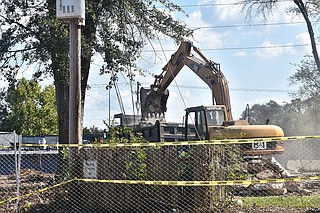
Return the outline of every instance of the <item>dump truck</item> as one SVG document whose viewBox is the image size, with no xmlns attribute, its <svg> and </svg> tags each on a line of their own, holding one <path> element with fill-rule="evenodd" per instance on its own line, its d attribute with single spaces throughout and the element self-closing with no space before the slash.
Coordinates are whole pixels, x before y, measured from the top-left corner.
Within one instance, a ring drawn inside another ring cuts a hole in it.
<svg viewBox="0 0 320 213">
<path fill-rule="evenodd" d="M 280 137 L 285 135 L 281 127 L 274 125 L 250 125 L 248 120 L 233 120 L 230 99 L 228 84 L 226 79 L 220 68 L 220 64 L 206 58 L 199 48 L 195 47 L 191 41 L 183 41 L 176 52 L 172 55 L 168 63 L 164 66 L 161 74 L 155 76 L 154 83 L 148 88 L 141 87 L 140 91 L 141 111 L 141 115 L 131 116 L 120 114 L 114 116 L 121 119 L 121 125 L 129 126 L 133 128 L 135 132 L 140 132 L 148 141 L 162 141 L 199 140 L 234 138 L 240 138 L 244 139 L 253 138 L 261 138 Z M 167 110 L 167 102 L 169 95 L 168 87 L 184 66 L 189 68 L 209 86 L 212 96 L 212 105 L 208 106 L 202 106 L 188 107 L 185 111 L 184 121 L 183 124 L 166 122 L 165 117 L 165 113 Z M 281 153 L 285 150 L 281 141 L 269 142 L 258 141 L 251 144 L 242 145 L 242 149 L 245 155 L 249 156 L 266 155 Z M 193 49 L 197 56 L 191 53 Z"/>
</svg>

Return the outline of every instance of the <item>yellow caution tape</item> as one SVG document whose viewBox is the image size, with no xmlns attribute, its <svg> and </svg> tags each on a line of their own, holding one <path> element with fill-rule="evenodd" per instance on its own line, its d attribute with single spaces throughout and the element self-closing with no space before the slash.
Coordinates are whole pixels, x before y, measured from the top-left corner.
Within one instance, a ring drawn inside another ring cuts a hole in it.
<svg viewBox="0 0 320 213">
<path fill-rule="evenodd" d="M 24 195 L 14 197 L 6 200 L 0 201 L 0 205 L 1 205 L 8 202 L 16 201 L 16 200 L 24 198 L 29 197 L 38 193 L 50 190 L 51 189 L 64 185 L 76 180 L 77 179 L 72 179 L 67 181 L 66 181 L 53 185 L 52 186 L 43 188 L 32 192 Z"/>
<path fill-rule="evenodd" d="M 254 180 L 234 180 L 212 181 L 155 181 L 133 180 L 109 180 L 87 179 L 74 179 L 78 181 L 91 182 L 105 183 L 122 184 L 130 184 L 151 185 L 172 186 L 211 186 L 242 185 L 259 184 L 276 183 L 297 182 L 301 181 L 312 180 L 319 180 L 320 176 L 312 176 L 308 177 L 286 178 L 280 179 L 276 179 Z"/>
<path fill-rule="evenodd" d="M 202 145 L 217 145 L 240 144 L 246 144 L 254 142 L 268 142 L 283 141 L 292 140 L 315 139 L 320 139 L 320 135 L 315 136 L 301 136 L 279 137 L 262 138 L 240 139 L 233 139 L 211 140 L 189 141 L 167 142 L 158 142 L 136 143 L 117 143 L 95 144 L 44 144 L 21 144 L 21 146 L 32 147 L 46 146 L 63 147 L 81 147 L 110 148 L 133 147 L 150 147 L 169 146 Z"/>
</svg>

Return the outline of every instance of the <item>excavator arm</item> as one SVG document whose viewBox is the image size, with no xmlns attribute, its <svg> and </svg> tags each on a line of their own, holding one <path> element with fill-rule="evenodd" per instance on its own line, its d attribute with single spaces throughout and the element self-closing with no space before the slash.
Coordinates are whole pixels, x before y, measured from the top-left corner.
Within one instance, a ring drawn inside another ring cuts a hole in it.
<svg viewBox="0 0 320 213">
<path fill-rule="evenodd" d="M 183 57 L 182 59 L 184 64 L 187 66 L 195 73 L 208 85 L 211 90 L 212 94 L 212 101 L 213 105 L 225 105 L 227 113 L 226 117 L 227 121 L 232 120 L 232 116 L 230 98 L 228 84 L 226 79 L 224 75 L 220 69 L 220 64 L 219 64 L 207 59 L 200 51 L 198 48 L 194 47 L 193 50 L 198 53 L 199 56 L 201 56 L 201 60 L 192 55 Z"/>
<path fill-rule="evenodd" d="M 172 56 L 168 63 L 164 66 L 161 74 L 155 76 L 155 82 L 150 86 L 150 90 L 142 87 L 140 90 L 141 109 L 142 115 L 142 120 L 147 120 L 151 117 L 163 118 L 166 111 L 166 105 L 169 94 L 168 87 L 176 76 L 185 65 L 191 69 L 196 74 L 208 85 L 212 92 L 213 105 L 225 105 L 227 112 L 227 120 L 232 120 L 231 106 L 227 81 L 220 69 L 220 65 L 206 58 L 198 48 L 194 47 L 190 41 L 183 41 L 180 45 L 177 51 Z M 198 58 L 191 54 L 191 50 L 193 50 L 201 57 Z"/>
</svg>

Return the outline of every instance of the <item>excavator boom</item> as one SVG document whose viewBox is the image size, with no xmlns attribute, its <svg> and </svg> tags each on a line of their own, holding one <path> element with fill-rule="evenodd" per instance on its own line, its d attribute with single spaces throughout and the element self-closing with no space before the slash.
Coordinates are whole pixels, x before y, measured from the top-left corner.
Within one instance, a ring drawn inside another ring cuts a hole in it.
<svg viewBox="0 0 320 213">
<path fill-rule="evenodd" d="M 171 57 L 168 63 L 164 66 L 161 74 L 155 76 L 155 81 L 148 89 L 144 88 L 141 88 L 140 93 L 142 121 L 149 120 L 150 117 L 163 118 L 166 111 L 166 106 L 169 93 L 167 89 L 174 79 L 184 66 L 188 67 L 204 81 L 209 87 L 212 93 L 212 101 L 214 105 L 226 105 L 227 119 L 232 120 L 231 106 L 230 102 L 228 85 L 226 79 L 220 69 L 220 65 L 206 58 L 197 47 L 193 46 L 192 42 L 188 41 L 183 41 L 176 52 Z M 201 57 L 198 58 L 191 54 L 191 50 L 193 50 Z"/>
</svg>

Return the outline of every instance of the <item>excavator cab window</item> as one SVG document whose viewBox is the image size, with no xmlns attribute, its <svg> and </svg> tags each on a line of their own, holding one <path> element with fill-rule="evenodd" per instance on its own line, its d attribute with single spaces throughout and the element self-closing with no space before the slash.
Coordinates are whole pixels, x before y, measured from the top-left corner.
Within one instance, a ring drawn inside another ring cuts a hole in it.
<svg viewBox="0 0 320 213">
<path fill-rule="evenodd" d="M 204 112 L 202 111 L 196 111 L 195 114 L 195 124 L 197 131 L 198 135 L 200 138 L 198 139 L 205 139 L 206 137 L 206 128 Z"/>
<path fill-rule="evenodd" d="M 221 126 L 223 122 L 224 120 L 225 122 L 225 116 L 224 111 L 220 110 L 207 110 L 206 113 L 206 117 L 208 126 Z"/>
</svg>

